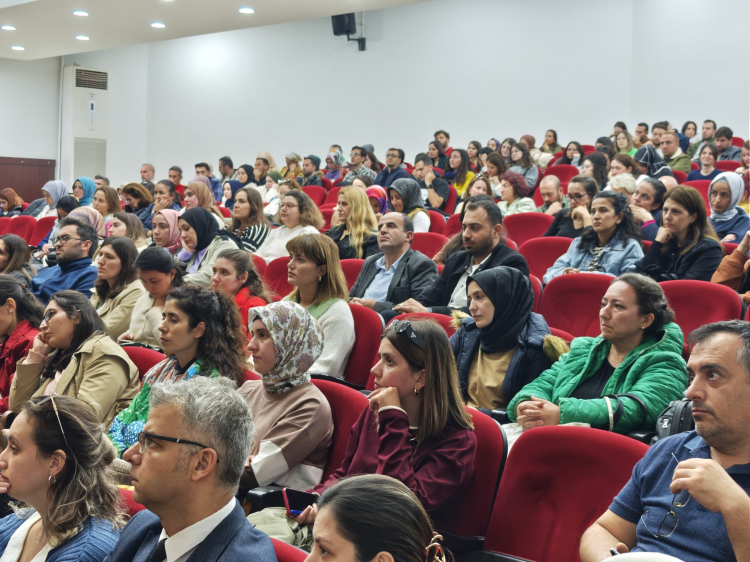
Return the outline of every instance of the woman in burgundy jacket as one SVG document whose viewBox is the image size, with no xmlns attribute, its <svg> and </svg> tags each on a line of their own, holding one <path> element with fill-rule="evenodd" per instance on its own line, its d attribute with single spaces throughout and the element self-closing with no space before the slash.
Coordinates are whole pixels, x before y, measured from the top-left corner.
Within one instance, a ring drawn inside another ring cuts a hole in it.
<svg viewBox="0 0 750 562">
<path fill-rule="evenodd" d="M 26 355 L 31 348 L 35 337 L 39 332 L 39 326 L 42 320 L 42 314 L 40 305 L 31 292 L 12 276 L 4 274 L 0 276 L 0 414 L 8 410 L 8 398 L 13 377 L 15 373 L 17 361 Z"/>
<path fill-rule="evenodd" d="M 415 494 L 438 528 L 459 501 L 472 480 L 476 442 L 471 420 L 464 408 L 458 385 L 456 366 L 448 339 L 443 329 L 433 320 L 404 320 L 392 324 L 383 332 L 379 352 L 379 361 L 372 370 L 375 380 L 375 391 L 369 395 L 370 405 L 362 413 L 351 431 L 346 454 L 342 464 L 328 479 L 310 491 L 319 494 L 346 476 L 360 474 L 383 474 L 400 480 Z M 317 506 L 310 506 L 297 518 L 298 524 L 312 524 L 316 518 Z"/>
</svg>

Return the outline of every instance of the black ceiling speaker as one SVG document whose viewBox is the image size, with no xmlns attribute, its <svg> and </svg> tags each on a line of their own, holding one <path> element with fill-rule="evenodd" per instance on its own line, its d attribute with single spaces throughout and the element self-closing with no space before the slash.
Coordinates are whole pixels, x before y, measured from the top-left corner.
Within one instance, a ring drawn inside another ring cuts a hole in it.
<svg viewBox="0 0 750 562">
<path fill-rule="evenodd" d="M 333 32 L 335 36 L 346 36 L 356 34 L 356 22 L 354 13 L 350 13 L 346 14 L 332 16 Z"/>
</svg>

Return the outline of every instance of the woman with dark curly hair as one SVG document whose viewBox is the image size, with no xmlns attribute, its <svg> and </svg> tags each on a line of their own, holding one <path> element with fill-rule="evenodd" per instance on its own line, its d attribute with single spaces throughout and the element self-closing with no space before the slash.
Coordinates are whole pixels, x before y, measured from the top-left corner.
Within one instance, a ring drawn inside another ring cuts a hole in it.
<svg viewBox="0 0 750 562">
<path fill-rule="evenodd" d="M 562 157 L 555 161 L 554 165 L 564 164 L 576 166 L 580 166 L 584 158 L 584 152 L 580 143 L 571 140 L 568 144 Z"/>
<path fill-rule="evenodd" d="M 528 196 L 531 192 L 523 177 L 517 173 L 508 171 L 500 176 L 500 196 L 501 200 L 498 205 L 504 217 L 518 213 L 531 212 L 535 212 L 536 206 L 533 200 Z"/>
<path fill-rule="evenodd" d="M 608 182 L 608 162 L 607 158 L 603 153 L 595 152 L 584 157 L 581 169 L 581 174 L 585 176 L 591 176 L 596 182 L 598 189 L 604 189 Z"/>
<path fill-rule="evenodd" d="M 539 176 L 539 169 L 533 163 L 531 159 L 530 150 L 528 146 L 522 142 L 513 145 L 510 154 L 511 162 L 508 171 L 517 173 L 523 177 L 529 189 L 534 190 Z"/>
</svg>

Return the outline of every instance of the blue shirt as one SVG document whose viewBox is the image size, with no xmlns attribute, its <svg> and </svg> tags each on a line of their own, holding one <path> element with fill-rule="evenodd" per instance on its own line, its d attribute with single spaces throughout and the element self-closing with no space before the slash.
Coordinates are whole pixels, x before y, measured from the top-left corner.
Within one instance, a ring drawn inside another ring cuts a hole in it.
<svg viewBox="0 0 750 562">
<path fill-rule="evenodd" d="M 385 256 L 383 256 L 376 261 L 375 265 L 378 271 L 375 277 L 364 293 L 363 298 L 372 298 L 379 302 L 385 302 L 390 284 L 401 258 L 405 255 L 403 253 L 391 266 L 387 271 L 385 265 Z"/>
<path fill-rule="evenodd" d="M 43 269 L 31 280 L 31 291 L 45 306 L 53 294 L 58 291 L 65 290 L 74 290 L 83 294 L 86 298 L 90 298 L 92 289 L 98 276 L 97 267 L 93 266 L 91 258 L 87 257 L 69 262 L 61 262 L 56 266 Z"/>
<path fill-rule="evenodd" d="M 694 430 L 660 440 L 635 466 L 630 480 L 614 500 L 609 509 L 614 513 L 637 526 L 637 545 L 631 552 L 658 552 L 675 557 L 685 562 L 700 561 L 736 561 L 735 556 L 722 515 L 708 510 L 691 497 L 684 507 L 673 508 L 678 518 L 677 527 L 673 525 L 663 531 L 666 535 L 674 527 L 673 535 L 657 537 L 659 525 L 671 508 L 674 495 L 669 488 L 677 462 L 673 457 L 672 452 L 680 462 L 690 458 L 710 459 L 710 447 Z M 727 472 L 746 493 L 750 493 L 750 464 L 730 466 Z M 684 491 L 678 497 L 678 501 L 685 502 L 688 496 Z"/>
</svg>

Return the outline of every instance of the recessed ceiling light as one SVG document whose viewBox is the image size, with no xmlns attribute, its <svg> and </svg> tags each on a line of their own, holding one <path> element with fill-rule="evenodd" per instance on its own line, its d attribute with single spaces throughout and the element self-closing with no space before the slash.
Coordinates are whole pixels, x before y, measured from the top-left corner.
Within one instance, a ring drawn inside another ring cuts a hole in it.
<svg viewBox="0 0 750 562">
<path fill-rule="evenodd" d="M 0 28 L 1 29 L 5 31 L 15 31 L 16 29 L 14 26 L 10 25 L 2 25 Z"/>
<path fill-rule="evenodd" d="M 11 49 L 17 51 L 23 51 L 25 50 L 24 47 L 20 46 L 12 46 Z"/>
<path fill-rule="evenodd" d="M 77 10 L 73 12 L 73 15 L 81 17 L 87 17 L 89 14 L 85 11 L 79 10 Z"/>
<path fill-rule="evenodd" d="M 160 29 L 165 28 L 165 24 L 158 22 L 154 22 L 150 24 L 151 26 L 151 27 Z"/>
<path fill-rule="evenodd" d="M 87 36 L 83 35 L 77 35 L 76 38 L 77 40 L 86 41 L 90 40 L 91 39 Z"/>
<path fill-rule="evenodd" d="M 243 7 L 239 9 L 239 12 L 243 14 L 253 14 L 254 12 L 254 10 L 252 8 L 248 7 Z"/>
</svg>

